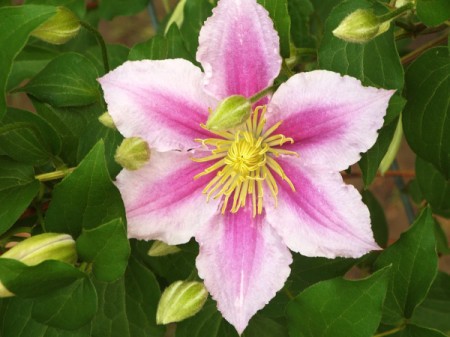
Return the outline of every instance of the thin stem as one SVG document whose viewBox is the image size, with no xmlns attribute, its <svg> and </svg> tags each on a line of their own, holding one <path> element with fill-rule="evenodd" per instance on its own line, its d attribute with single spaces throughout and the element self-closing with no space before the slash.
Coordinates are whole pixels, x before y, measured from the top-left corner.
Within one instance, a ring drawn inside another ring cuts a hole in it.
<svg viewBox="0 0 450 337">
<path fill-rule="evenodd" d="M 401 7 L 383 15 L 379 16 L 378 17 L 379 21 L 381 22 L 385 22 L 396 18 L 404 14 L 405 12 L 414 8 L 414 4 L 413 3 L 409 3 Z"/>
<path fill-rule="evenodd" d="M 382 337 L 391 335 L 404 329 L 406 327 L 403 325 L 400 326 L 375 335 L 372 337 Z"/>
<path fill-rule="evenodd" d="M 109 64 L 107 50 L 105 42 L 102 36 L 98 31 L 98 30 L 93 27 L 88 23 L 84 21 L 80 21 L 80 25 L 84 27 L 87 30 L 94 35 L 101 49 L 102 56 L 105 73 L 109 72 L 110 69 Z"/>
<path fill-rule="evenodd" d="M 257 93 L 251 97 L 249 99 L 250 103 L 252 103 L 252 104 L 257 102 L 262 98 L 273 91 L 275 90 L 274 86 L 272 86 L 267 88 Z"/>
<path fill-rule="evenodd" d="M 391 170 L 384 172 L 384 176 L 379 173 L 377 173 L 376 177 L 397 177 L 410 178 L 414 178 L 415 176 L 415 172 L 413 171 L 392 170 Z M 362 173 L 357 172 L 354 172 L 350 173 L 345 173 L 344 176 L 346 178 L 358 178 L 362 176 Z"/>
<path fill-rule="evenodd" d="M 444 35 L 440 36 L 432 40 L 418 48 L 414 50 L 410 53 L 406 55 L 401 58 L 401 63 L 404 65 L 409 63 L 416 59 L 419 56 L 425 51 L 435 46 L 447 41 L 448 37 L 447 33 Z"/>
<path fill-rule="evenodd" d="M 57 171 L 46 173 L 40 174 L 35 176 L 35 179 L 40 181 L 42 182 L 54 180 L 63 178 L 76 169 L 74 168 L 69 168 L 67 169 L 57 170 Z"/>
</svg>

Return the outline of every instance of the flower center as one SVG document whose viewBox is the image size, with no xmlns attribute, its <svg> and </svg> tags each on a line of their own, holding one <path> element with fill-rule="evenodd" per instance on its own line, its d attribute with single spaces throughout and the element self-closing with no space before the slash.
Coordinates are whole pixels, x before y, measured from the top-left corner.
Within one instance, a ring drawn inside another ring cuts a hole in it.
<svg viewBox="0 0 450 337">
<path fill-rule="evenodd" d="M 264 132 L 266 106 L 259 106 L 254 111 L 244 126 L 237 130 L 219 131 L 207 130 L 221 138 L 195 139 L 211 151 L 211 155 L 192 159 L 197 162 L 215 161 L 216 162 L 194 177 L 194 180 L 217 171 L 215 175 L 203 190 L 208 200 L 212 197 L 216 199 L 223 197 L 221 210 L 223 214 L 232 201 L 231 212 L 236 213 L 240 208 L 245 206 L 250 195 L 253 207 L 253 215 L 262 214 L 264 195 L 264 191 L 267 187 L 277 205 L 278 186 L 273 174 L 276 174 L 289 184 L 292 190 L 295 191 L 295 187 L 275 159 L 279 154 L 298 156 L 296 152 L 285 150 L 281 148 L 286 142 L 293 143 L 293 139 L 280 134 L 273 134 L 281 124 L 282 120 Z M 205 125 L 200 126 L 206 129 Z"/>
</svg>

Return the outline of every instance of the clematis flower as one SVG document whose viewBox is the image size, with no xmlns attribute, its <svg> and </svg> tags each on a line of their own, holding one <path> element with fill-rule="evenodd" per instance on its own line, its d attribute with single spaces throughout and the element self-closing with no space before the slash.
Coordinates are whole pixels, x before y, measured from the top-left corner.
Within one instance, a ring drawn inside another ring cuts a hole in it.
<svg viewBox="0 0 450 337">
<path fill-rule="evenodd" d="M 220 0 L 212 15 L 201 28 L 197 58 L 204 71 L 182 59 L 126 62 L 100 79 L 109 111 L 119 131 L 126 137 L 142 137 L 152 146 L 152 159 L 141 169 L 134 171 L 122 170 L 116 182 L 125 204 L 130 238 L 162 241 L 172 245 L 186 243 L 194 236 L 200 248 L 196 263 L 199 274 L 224 316 L 241 334 L 253 315 L 267 304 L 283 286 L 290 272 L 291 250 L 307 256 L 338 257 L 358 257 L 372 250 L 379 249 L 373 238 L 368 211 L 355 187 L 345 184 L 339 172 L 355 162 L 375 143 L 392 91 L 362 86 L 359 80 L 327 71 L 315 71 L 294 75 L 273 94 L 261 99 L 255 106 L 252 114 L 243 126 L 225 131 L 209 131 L 205 126 L 209 110 L 214 110 L 220 101 L 232 95 L 251 97 L 272 85 L 280 70 L 279 39 L 267 11 L 253 0 Z"/>
</svg>

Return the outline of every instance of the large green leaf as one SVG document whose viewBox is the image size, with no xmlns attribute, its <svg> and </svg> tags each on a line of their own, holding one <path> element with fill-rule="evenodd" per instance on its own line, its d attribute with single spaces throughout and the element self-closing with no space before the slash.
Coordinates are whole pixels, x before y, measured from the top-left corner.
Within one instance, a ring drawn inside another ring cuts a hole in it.
<svg viewBox="0 0 450 337">
<path fill-rule="evenodd" d="M 101 140 L 91 151 L 74 171 L 55 187 L 53 194 L 53 198 L 50 204 L 45 221 L 45 227 L 47 231 L 70 233 L 72 236 L 76 237 L 81 233 L 82 229 L 92 229 L 117 218 L 121 218 L 125 221 L 124 207 L 119 192 L 111 180 L 107 170 L 104 152 L 104 145 Z"/>
<path fill-rule="evenodd" d="M 50 6 L 42 6 L 29 5 L 17 7 L 4 7 L 0 8 L 0 32 L 0 46 L 2 46 L 0 54 L 0 121 L 6 110 L 6 101 L 5 92 L 8 79 L 14 59 L 22 49 L 26 43 L 31 32 L 43 23 L 55 13 L 56 9 Z"/>
<path fill-rule="evenodd" d="M 258 3 L 265 7 L 269 14 L 274 24 L 274 28 L 278 33 L 280 41 L 280 53 L 284 59 L 290 57 L 290 39 L 291 21 L 288 10 L 288 5 L 287 0 L 280 0 L 276 1 L 270 0 L 258 0 Z"/>
<path fill-rule="evenodd" d="M 9 229 L 20 216 L 32 200 L 39 190 L 40 183 L 34 179 L 34 169 L 30 166 L 18 163 L 8 158 L 0 156 L 0 235 Z"/>
<path fill-rule="evenodd" d="M 66 287 L 58 289 L 42 297 L 34 299 L 33 303 L 32 316 L 36 321 L 54 327 L 63 329 L 72 330 L 80 328 L 91 321 L 97 310 L 97 293 L 91 281 L 88 277 L 83 277 Z"/>
<path fill-rule="evenodd" d="M 24 2 L 27 4 L 43 5 L 62 6 L 63 6 L 69 9 L 74 12 L 82 19 L 86 12 L 86 4 L 84 0 L 25 0 Z"/>
<path fill-rule="evenodd" d="M 291 35 L 293 43 L 298 47 L 310 47 L 314 46 L 314 39 L 310 33 L 310 17 L 314 12 L 314 8 L 310 0 L 288 0 L 288 4 L 289 14 L 291 18 Z"/>
<path fill-rule="evenodd" d="M 193 59 L 187 50 L 179 30 L 176 24 L 172 24 L 165 36 L 156 35 L 147 41 L 135 45 L 130 51 L 128 58 L 130 60 L 143 60 L 145 59 L 158 60 L 178 58 L 182 58 L 193 61 L 195 58 Z"/>
<path fill-rule="evenodd" d="M 2 151 L 10 157 L 15 160 L 29 164 L 37 165 L 45 163 L 52 160 L 61 151 L 61 140 L 53 128 L 44 120 L 36 114 L 27 111 L 10 108 L 0 124 L 0 133 L 0 151 Z"/>
<path fill-rule="evenodd" d="M 437 329 L 450 335 L 450 275 L 442 272 L 438 272 L 437 276 L 431 287 L 426 299 L 417 307 L 411 320 L 413 323 L 421 326 L 425 326 Z"/>
<path fill-rule="evenodd" d="M 373 3 L 366 0 L 351 0 L 340 4 L 333 9 L 325 24 L 325 32 L 319 48 L 319 68 L 338 72 L 344 75 L 349 75 L 360 79 L 364 85 L 367 85 L 392 89 L 400 89 L 403 85 L 403 69 L 397 52 L 392 29 L 369 42 L 364 44 L 351 43 L 342 40 L 334 36 L 332 32 L 347 15 L 360 8 L 371 8 Z"/>
<path fill-rule="evenodd" d="M 111 283 L 95 282 L 96 287 L 99 299 L 99 310 L 92 323 L 92 333 L 89 337 L 162 337 L 165 331 L 165 327 L 156 325 L 156 310 L 160 295 L 160 291 L 159 286 L 152 272 L 139 263 L 135 258 L 131 257 L 129 265 L 124 276 L 116 282 Z"/>
<path fill-rule="evenodd" d="M 416 8 L 418 17 L 421 21 L 427 25 L 431 25 L 432 26 L 437 25 L 449 19 L 450 19 L 450 2 L 447 0 L 417 0 Z"/>
<path fill-rule="evenodd" d="M 418 58 L 408 69 L 406 76 L 406 93 L 407 103 L 404 110 L 403 119 L 404 132 L 409 145 L 419 156 L 435 165 L 447 179 L 450 178 L 450 99 L 449 91 L 450 85 L 450 58 L 449 49 L 445 47 L 438 47 L 427 51 Z"/>
<path fill-rule="evenodd" d="M 373 230 L 375 240 L 380 247 L 386 247 L 388 240 L 388 226 L 384 212 L 383 208 L 373 194 L 369 190 L 365 190 L 362 194 L 362 199 L 369 209 L 372 226 L 372 232 Z"/>
<path fill-rule="evenodd" d="M 450 181 L 445 178 L 432 164 L 427 162 L 419 157 L 416 157 L 416 175 L 419 186 L 423 196 L 430 204 L 434 212 L 450 218 Z"/>
<path fill-rule="evenodd" d="M 131 15 L 135 14 L 145 9 L 149 1 L 150 0 L 135 0 L 131 1 L 127 0 L 108 0 L 104 1 L 100 1 L 99 8 L 99 13 L 101 17 L 105 19 L 110 20 L 116 16 Z"/>
<path fill-rule="evenodd" d="M 377 272 L 370 277 L 362 280 L 354 281 L 339 279 L 334 279 L 318 283 L 308 288 L 292 300 L 287 309 L 288 329 L 291 337 L 347 337 L 351 336 L 366 337 L 371 337 L 378 327 L 382 313 L 382 306 L 385 296 L 389 279 L 389 267 Z"/>
<path fill-rule="evenodd" d="M 404 329 L 397 333 L 390 335 L 393 337 L 447 337 L 444 334 L 436 330 L 410 324 L 408 324 Z"/>
<path fill-rule="evenodd" d="M 125 46 L 118 44 L 113 44 L 111 45 L 107 45 L 107 49 L 108 61 L 110 69 L 115 69 L 126 61 L 129 53 L 129 49 Z M 104 75 L 105 73 L 101 49 L 99 46 L 92 46 L 84 53 L 94 65 L 97 69 L 99 75 Z"/>
<path fill-rule="evenodd" d="M 83 55 L 70 52 L 72 53 L 65 53 L 55 58 L 48 63 L 46 67 L 28 82 L 21 90 L 44 102 L 56 107 L 81 106 L 93 103 L 100 99 L 100 94 L 98 82 L 97 83 L 98 74 L 97 70 L 90 60 Z"/>
<path fill-rule="evenodd" d="M 437 272 L 437 264 L 436 241 L 434 235 L 434 222 L 430 209 L 426 208 L 417 219 L 409 230 L 403 234 L 398 241 L 384 251 L 375 262 L 375 268 L 383 268 L 392 264 L 392 278 L 390 282 L 383 313 L 383 322 L 387 324 L 397 324 L 404 319 L 407 319 L 411 317 L 415 309 L 425 298 Z"/>
<path fill-rule="evenodd" d="M 94 276 L 99 280 L 109 282 L 116 280 L 124 274 L 130 253 L 130 248 L 122 218 L 118 218 L 98 227 L 91 229 L 84 230 L 77 240 L 77 250 L 81 260 L 93 263 L 92 269 Z"/>
</svg>

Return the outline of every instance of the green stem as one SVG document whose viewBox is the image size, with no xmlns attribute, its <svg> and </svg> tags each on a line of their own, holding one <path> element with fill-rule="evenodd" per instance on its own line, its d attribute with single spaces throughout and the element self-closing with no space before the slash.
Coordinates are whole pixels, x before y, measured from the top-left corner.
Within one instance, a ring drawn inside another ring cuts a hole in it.
<svg viewBox="0 0 450 337">
<path fill-rule="evenodd" d="M 401 63 L 404 65 L 409 63 L 414 60 L 419 56 L 425 51 L 433 47 L 442 43 L 446 42 L 448 38 L 447 34 L 440 36 L 432 40 L 418 48 L 414 50 L 410 53 L 402 57 L 401 58 Z"/>
<path fill-rule="evenodd" d="M 69 168 L 67 169 L 57 170 L 57 171 L 46 173 L 40 174 L 35 176 L 35 179 L 40 181 L 42 182 L 54 180 L 63 178 L 72 172 L 76 168 Z"/>
<path fill-rule="evenodd" d="M 402 15 L 407 11 L 411 10 L 414 8 L 414 4 L 413 3 L 409 3 L 405 5 L 390 12 L 380 16 L 378 16 L 379 21 L 381 22 L 385 22 L 396 18 Z"/>
<path fill-rule="evenodd" d="M 98 31 L 98 30 L 93 27 L 88 23 L 84 21 L 80 21 L 81 26 L 82 26 L 87 30 L 94 35 L 101 49 L 102 56 L 105 73 L 109 72 L 110 69 L 109 64 L 106 45 L 104 40 L 102 36 Z"/>
<path fill-rule="evenodd" d="M 404 329 L 405 327 L 405 325 L 402 325 L 400 326 L 375 335 L 372 337 L 382 337 L 391 335 Z"/>
<path fill-rule="evenodd" d="M 257 102 L 262 98 L 268 94 L 274 91 L 274 86 L 272 86 L 267 88 L 257 93 L 251 97 L 249 99 L 250 103 L 252 103 L 252 104 Z"/>
</svg>

